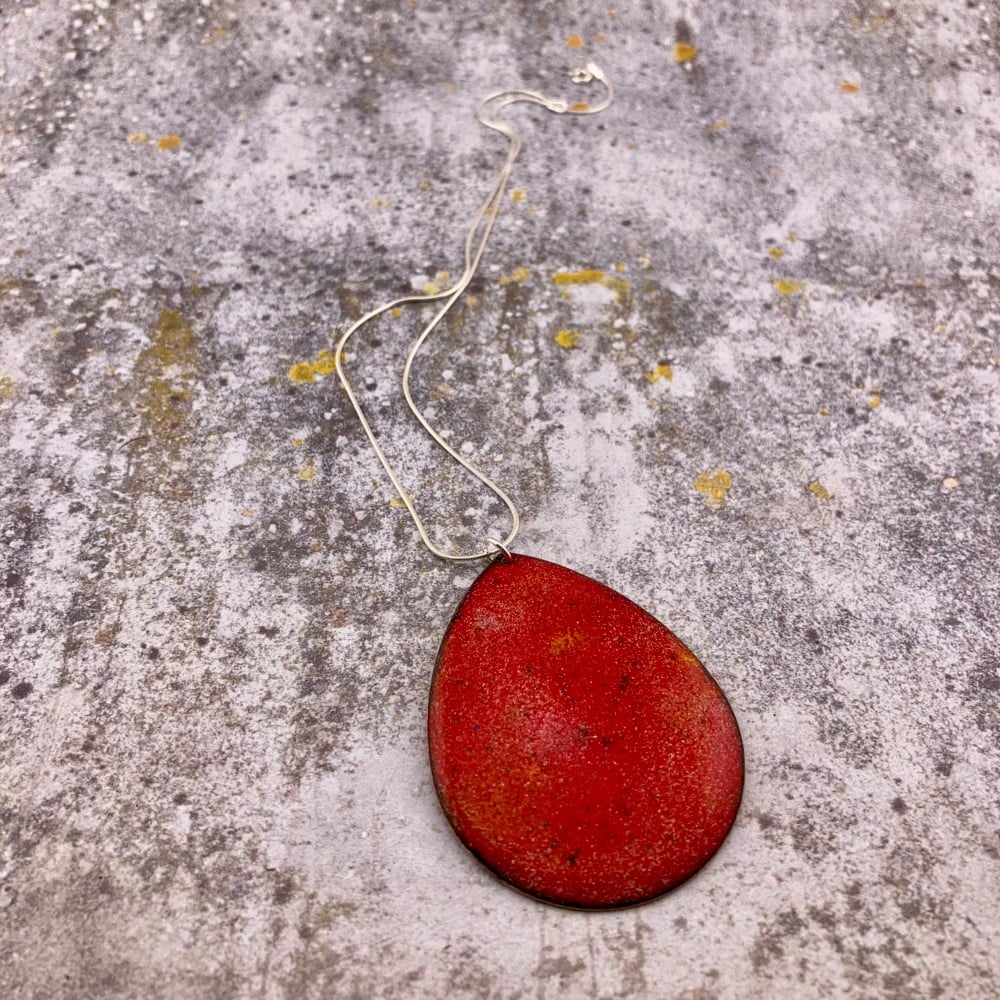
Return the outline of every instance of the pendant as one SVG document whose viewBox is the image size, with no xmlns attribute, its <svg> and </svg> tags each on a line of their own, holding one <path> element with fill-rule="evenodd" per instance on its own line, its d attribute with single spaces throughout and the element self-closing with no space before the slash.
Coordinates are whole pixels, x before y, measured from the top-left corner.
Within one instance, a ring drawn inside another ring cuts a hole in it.
<svg viewBox="0 0 1000 1000">
<path fill-rule="evenodd" d="M 744 768 L 742 743 L 735 717 L 721 689 L 693 654 L 667 628 L 621 594 L 569 569 L 532 557 L 515 555 L 494 560 L 469 588 L 443 639 L 431 688 L 428 727 L 431 769 L 442 808 L 461 842 L 502 880 L 538 899 L 565 907 L 603 909 L 629 906 L 655 898 L 696 873 L 720 847 L 734 821 L 742 795 Z"/>
</svg>

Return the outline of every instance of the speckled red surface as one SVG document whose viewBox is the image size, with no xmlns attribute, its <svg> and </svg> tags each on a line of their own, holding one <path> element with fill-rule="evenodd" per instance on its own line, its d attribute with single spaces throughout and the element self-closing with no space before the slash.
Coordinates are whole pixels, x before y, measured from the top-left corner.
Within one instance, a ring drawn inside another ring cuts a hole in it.
<svg viewBox="0 0 1000 1000">
<path fill-rule="evenodd" d="M 697 659 L 667 628 L 622 595 L 589 578 L 549 562 L 519 555 L 492 563 L 474 583 L 458 609 L 442 643 L 430 696 L 429 745 L 434 780 L 445 812 L 462 842 L 502 879 L 539 898 L 566 906 L 604 908 L 631 905 L 657 896 L 691 876 L 716 852 L 734 821 L 742 793 L 744 767 L 740 731 L 723 693 Z"/>
</svg>

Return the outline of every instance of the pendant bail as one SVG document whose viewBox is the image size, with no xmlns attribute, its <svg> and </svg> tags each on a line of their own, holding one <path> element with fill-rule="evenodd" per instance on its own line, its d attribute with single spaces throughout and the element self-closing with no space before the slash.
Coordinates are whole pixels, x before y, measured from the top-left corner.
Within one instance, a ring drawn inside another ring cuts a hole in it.
<svg viewBox="0 0 1000 1000">
<path fill-rule="evenodd" d="M 491 546 L 498 551 L 492 554 L 494 558 L 501 557 L 505 562 L 509 563 L 513 561 L 513 557 L 507 545 L 492 536 L 485 539 L 487 546 Z"/>
</svg>

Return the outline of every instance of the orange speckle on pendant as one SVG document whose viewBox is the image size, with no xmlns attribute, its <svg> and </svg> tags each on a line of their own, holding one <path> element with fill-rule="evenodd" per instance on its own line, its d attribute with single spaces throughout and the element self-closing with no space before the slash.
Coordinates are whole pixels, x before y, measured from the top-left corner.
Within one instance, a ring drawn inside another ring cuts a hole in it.
<svg viewBox="0 0 1000 1000">
<path fill-rule="evenodd" d="M 616 591 L 561 566 L 517 554 L 494 562 L 476 579 L 454 616 L 441 645 L 430 694 L 428 737 L 432 773 L 443 811 L 463 844 L 502 880 L 543 901 L 580 909 L 609 909 L 637 904 L 657 897 L 696 873 L 721 846 L 737 814 L 744 781 L 743 749 L 737 723 L 723 692 L 695 656 L 662 624 Z"/>
<path fill-rule="evenodd" d="M 584 112 L 590 109 L 590 104 L 585 101 L 577 101 L 570 105 L 569 110 L 572 112 Z"/>
<path fill-rule="evenodd" d="M 844 94 L 856 94 L 861 90 L 860 85 L 854 82 L 845 80 L 840 83 L 839 88 Z"/>
<path fill-rule="evenodd" d="M 572 35 L 567 38 L 566 43 L 567 47 L 574 49 L 579 49 L 584 47 L 585 41 L 581 35 Z"/>
<path fill-rule="evenodd" d="M 126 141 L 131 144 L 146 144 L 150 142 L 150 137 L 147 132 L 138 131 L 130 133 L 126 136 Z"/>
<path fill-rule="evenodd" d="M 180 149 L 182 143 L 181 136 L 174 134 L 161 137 L 157 141 L 157 146 L 160 150 L 169 151 Z"/>
</svg>

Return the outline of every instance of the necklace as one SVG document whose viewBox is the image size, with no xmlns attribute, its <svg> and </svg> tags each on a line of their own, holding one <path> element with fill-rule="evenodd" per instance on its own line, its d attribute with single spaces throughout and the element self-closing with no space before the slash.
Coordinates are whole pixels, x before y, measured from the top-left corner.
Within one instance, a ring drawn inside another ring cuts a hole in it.
<svg viewBox="0 0 1000 1000">
<path fill-rule="evenodd" d="M 536 104 L 555 114 L 591 115 L 603 111 L 613 101 L 613 88 L 600 68 L 592 63 L 570 75 L 575 84 L 600 83 L 605 90 L 599 102 L 568 102 L 523 89 L 499 90 L 484 97 L 475 110 L 478 122 L 508 139 L 507 159 L 472 222 L 464 243 L 464 270 L 456 282 L 443 290 L 400 297 L 365 314 L 342 333 L 335 350 L 335 369 L 366 435 L 429 551 L 440 558 L 455 561 L 490 560 L 458 607 L 441 644 L 429 698 L 428 741 L 431 769 L 441 807 L 461 842 L 503 881 L 540 900 L 577 909 L 611 909 L 648 901 L 675 887 L 702 867 L 720 847 L 735 819 L 743 789 L 743 750 L 737 723 L 723 692 L 695 656 L 665 626 L 616 591 L 560 565 L 510 551 L 519 528 L 519 511 L 508 494 L 452 447 L 429 422 L 410 394 L 411 369 L 420 349 L 469 286 L 485 251 L 522 141 L 499 112 L 516 103 Z M 411 346 L 402 373 L 402 392 L 413 415 L 433 441 L 504 504 L 512 522 L 505 539 L 487 538 L 476 551 L 446 550 L 435 543 L 373 430 L 346 373 L 346 345 L 360 329 L 384 313 L 411 303 L 440 303 Z"/>
</svg>

